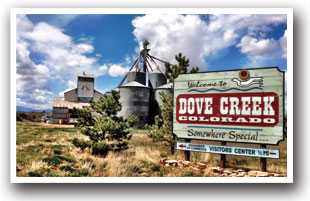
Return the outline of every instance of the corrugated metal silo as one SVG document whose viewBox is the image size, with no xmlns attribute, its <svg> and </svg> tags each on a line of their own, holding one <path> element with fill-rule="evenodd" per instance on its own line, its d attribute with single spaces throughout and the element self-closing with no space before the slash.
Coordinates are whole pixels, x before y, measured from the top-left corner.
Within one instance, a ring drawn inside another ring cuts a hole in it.
<svg viewBox="0 0 310 201">
<path fill-rule="evenodd" d="M 141 84 L 145 85 L 146 83 L 146 73 L 139 69 L 138 68 L 137 73 L 135 70 L 137 69 L 134 69 L 130 71 L 130 73 L 129 71 L 127 76 L 128 82 L 126 83 L 129 83 L 135 81 Z M 135 75 L 136 73 L 136 77 Z"/>
<path fill-rule="evenodd" d="M 166 95 L 172 94 L 173 89 L 171 88 L 173 87 L 172 83 L 168 83 L 164 85 L 159 87 L 156 89 L 155 90 L 155 94 L 156 110 L 157 114 L 161 115 L 161 108 L 163 104 L 163 101 L 162 103 L 160 96 L 161 98 L 160 93 L 162 92 Z"/>
<path fill-rule="evenodd" d="M 158 104 L 155 98 L 155 89 L 167 83 L 167 80 L 165 76 L 157 69 L 155 69 L 155 70 L 149 73 L 149 84 L 151 88 L 150 97 L 150 114 L 149 123 L 154 123 L 154 120 L 155 116 L 160 114 L 158 108 Z"/>
<path fill-rule="evenodd" d="M 155 119 L 154 119 L 156 115 L 159 115 L 158 110 L 158 104 L 156 100 L 155 99 L 155 90 L 156 88 L 166 84 L 167 83 L 167 79 L 164 74 L 163 74 L 157 69 L 155 69 L 155 70 L 149 73 L 149 84 L 151 88 L 150 97 L 150 114 L 149 123 L 153 124 Z"/>
<path fill-rule="evenodd" d="M 132 127 L 135 128 L 143 128 L 146 123 L 148 122 L 149 114 L 149 102 L 150 88 L 135 81 L 126 84 L 119 87 L 120 97 L 120 101 L 122 104 L 122 110 L 118 113 L 119 115 L 125 117 L 123 118 L 127 118 L 132 114 L 138 117 L 139 121 Z"/>
<path fill-rule="evenodd" d="M 107 95 L 112 95 L 112 90 L 114 90 L 118 92 L 119 92 L 119 88 L 116 88 L 109 90 L 104 93 Z"/>
<path fill-rule="evenodd" d="M 157 69 L 153 70 L 155 71 L 149 73 L 149 78 L 151 85 L 152 88 L 155 89 L 158 87 L 162 86 L 163 85 L 167 84 L 167 80 L 165 76 Z"/>
</svg>

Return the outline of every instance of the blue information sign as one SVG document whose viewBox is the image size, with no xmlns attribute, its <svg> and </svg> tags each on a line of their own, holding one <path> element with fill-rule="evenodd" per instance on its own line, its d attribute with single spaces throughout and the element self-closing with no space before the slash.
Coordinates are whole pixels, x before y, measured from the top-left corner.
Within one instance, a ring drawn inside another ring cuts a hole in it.
<svg viewBox="0 0 310 201">
<path fill-rule="evenodd" d="M 245 147 L 225 146 L 221 145 L 215 145 L 205 144 L 195 143 L 181 142 L 177 142 L 177 149 L 179 150 L 190 151 L 203 152 L 219 154 L 224 154 L 235 155 L 244 156 L 255 157 L 268 158 L 279 159 L 280 153 L 279 149 L 265 149 L 261 148 Z"/>
</svg>

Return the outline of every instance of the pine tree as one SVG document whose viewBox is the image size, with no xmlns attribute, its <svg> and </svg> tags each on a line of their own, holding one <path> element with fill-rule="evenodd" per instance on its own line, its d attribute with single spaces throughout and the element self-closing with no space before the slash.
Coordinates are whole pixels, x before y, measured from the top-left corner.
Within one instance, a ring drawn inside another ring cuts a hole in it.
<svg viewBox="0 0 310 201">
<path fill-rule="evenodd" d="M 75 146 L 80 148 L 83 150 L 86 148 L 91 148 L 93 154 L 101 155 L 106 156 L 108 152 L 112 151 L 117 152 L 128 149 L 128 142 L 131 138 L 132 135 L 129 135 L 128 129 L 139 120 L 136 116 L 132 115 L 126 119 L 116 114 L 121 110 L 122 106 L 120 102 L 119 103 L 120 96 L 118 92 L 113 90 L 111 95 L 104 94 L 97 102 L 90 101 L 90 108 L 80 109 L 74 108 L 74 113 L 79 116 L 77 126 L 80 132 L 85 135 L 89 137 L 89 140 L 86 140 L 75 138 L 72 141 Z"/>
<path fill-rule="evenodd" d="M 169 95 L 165 95 L 162 91 L 160 94 L 161 97 L 160 97 L 163 103 L 162 110 L 162 117 L 161 117 L 157 115 L 155 118 L 155 124 L 153 125 L 146 125 L 147 132 L 148 130 L 147 136 L 153 140 L 153 142 L 162 142 L 166 145 L 170 147 L 171 153 L 173 156 L 174 152 L 175 140 L 172 131 L 172 126 L 173 118 L 172 120 L 173 110 L 173 98 L 171 94 Z"/>
<path fill-rule="evenodd" d="M 175 58 L 178 63 L 178 65 L 172 65 L 168 63 L 165 63 L 165 69 L 166 67 L 165 75 L 170 82 L 173 82 L 173 79 L 177 78 L 179 74 L 183 74 L 188 72 L 187 71 L 189 66 L 189 59 L 185 59 L 187 58 L 181 54 L 183 53 L 178 53 L 175 57 Z M 197 67 L 193 67 L 190 72 L 191 73 L 195 73 L 199 71 L 199 68 Z"/>
<path fill-rule="evenodd" d="M 174 136 L 172 127 L 173 123 L 173 99 L 172 95 L 165 95 L 164 93 L 160 93 L 161 99 L 163 103 L 162 108 L 162 116 L 155 116 L 155 125 L 146 125 L 147 132 L 149 137 L 155 142 L 161 142 L 165 144 L 170 147 L 170 151 L 173 156 L 175 151 L 174 146 L 175 148 L 176 141 Z M 189 66 L 189 60 L 184 56 L 182 56 L 182 53 L 180 53 L 174 57 L 178 61 L 178 65 L 171 65 L 167 63 L 165 64 L 166 70 L 165 75 L 170 82 L 171 82 L 181 74 L 187 73 L 187 69 Z M 193 67 L 190 72 L 194 73 L 199 71 L 199 67 Z"/>
</svg>

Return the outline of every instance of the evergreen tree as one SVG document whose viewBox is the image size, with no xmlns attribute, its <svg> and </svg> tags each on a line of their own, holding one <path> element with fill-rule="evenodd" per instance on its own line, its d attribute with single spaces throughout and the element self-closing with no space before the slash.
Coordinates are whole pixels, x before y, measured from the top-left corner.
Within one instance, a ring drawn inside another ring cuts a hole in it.
<svg viewBox="0 0 310 201">
<path fill-rule="evenodd" d="M 153 125 L 146 125 L 145 129 L 146 128 L 148 132 L 148 137 L 152 138 L 153 142 L 162 142 L 168 146 L 170 147 L 171 153 L 173 156 L 174 152 L 175 140 L 172 132 L 172 126 L 173 118 L 172 120 L 173 110 L 173 98 L 171 94 L 167 95 L 165 95 L 162 91 L 160 94 L 161 97 L 160 97 L 163 103 L 162 110 L 162 117 L 161 117 L 157 115 L 155 118 L 155 124 Z"/>
<path fill-rule="evenodd" d="M 173 82 L 173 79 L 177 78 L 179 74 L 183 74 L 188 72 L 187 71 L 189 66 L 189 59 L 185 59 L 187 58 L 181 54 L 183 53 L 178 53 L 175 57 L 175 58 L 178 63 L 178 65 L 172 65 L 168 63 L 165 63 L 165 69 L 166 67 L 165 75 L 170 82 Z M 193 67 L 190 72 L 191 73 L 195 73 L 199 71 L 199 68 L 197 67 Z"/>
<path fill-rule="evenodd" d="M 86 140 L 75 138 L 72 141 L 75 146 L 80 148 L 83 150 L 86 148 L 91 148 L 93 154 L 96 154 L 104 156 L 111 151 L 118 152 L 123 150 L 128 149 L 128 142 L 131 138 L 132 135 L 129 135 L 128 129 L 135 124 L 138 120 L 137 116 L 131 115 L 128 119 L 124 119 L 116 114 L 121 110 L 122 106 L 120 102 L 119 103 L 120 96 L 118 92 L 113 90 L 111 95 L 104 94 L 97 102 L 90 101 L 90 108 L 82 109 L 78 109 L 74 108 L 74 113 L 79 116 L 77 126 L 80 132 L 85 135 L 89 137 L 89 140 Z"/>
<path fill-rule="evenodd" d="M 170 147 L 171 153 L 173 155 L 175 151 L 174 146 L 175 148 L 176 141 L 174 136 L 172 127 L 173 123 L 173 99 L 172 95 L 165 95 L 164 93 L 160 93 L 161 99 L 163 103 L 162 108 L 162 116 L 155 116 L 155 125 L 146 125 L 147 132 L 149 137 L 155 142 L 161 142 L 165 144 Z M 174 57 L 178 61 L 178 65 L 171 65 L 167 63 L 165 64 L 166 70 L 165 75 L 170 82 L 171 82 L 181 74 L 187 73 L 187 69 L 189 66 L 189 60 L 180 53 Z M 194 73 L 199 71 L 199 67 L 193 67 L 190 72 Z"/>
</svg>

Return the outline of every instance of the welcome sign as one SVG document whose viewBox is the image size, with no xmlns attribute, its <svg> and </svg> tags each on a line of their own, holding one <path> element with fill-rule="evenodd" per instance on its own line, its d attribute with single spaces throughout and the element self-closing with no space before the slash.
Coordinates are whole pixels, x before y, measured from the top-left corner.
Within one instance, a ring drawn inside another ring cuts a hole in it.
<svg viewBox="0 0 310 201">
<path fill-rule="evenodd" d="M 239 70 L 189 74 L 183 74 L 174 80 L 174 113 L 173 132 L 179 138 L 210 140 L 251 143 L 266 144 L 276 144 L 283 139 L 283 94 L 284 72 L 279 71 L 278 68 L 265 68 L 263 69 Z"/>
</svg>

